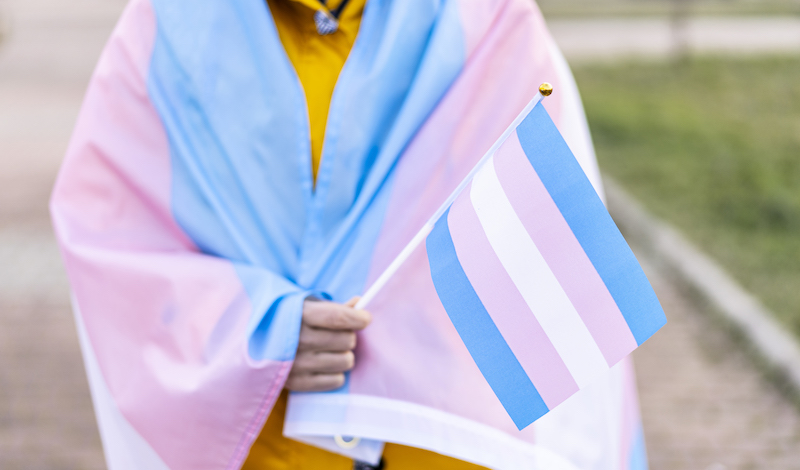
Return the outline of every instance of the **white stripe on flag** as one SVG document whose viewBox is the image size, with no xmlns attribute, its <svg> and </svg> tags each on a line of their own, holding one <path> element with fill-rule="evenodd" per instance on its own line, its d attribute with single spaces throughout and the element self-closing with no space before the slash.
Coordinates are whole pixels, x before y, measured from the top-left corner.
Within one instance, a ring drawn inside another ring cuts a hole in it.
<svg viewBox="0 0 800 470">
<path fill-rule="evenodd" d="M 502 264 L 569 370 L 579 387 L 582 388 L 602 370 L 607 370 L 608 366 L 598 346 L 515 212 L 497 177 L 492 157 L 473 179 L 470 197 L 480 222 L 492 247 Z"/>
</svg>

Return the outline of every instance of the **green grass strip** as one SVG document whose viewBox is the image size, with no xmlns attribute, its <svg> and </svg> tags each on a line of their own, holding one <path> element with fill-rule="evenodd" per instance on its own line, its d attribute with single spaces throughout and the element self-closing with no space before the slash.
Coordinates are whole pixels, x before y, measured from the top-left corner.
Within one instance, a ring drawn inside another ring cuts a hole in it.
<svg viewBox="0 0 800 470">
<path fill-rule="evenodd" d="M 635 63 L 576 67 L 575 72 L 583 97 L 602 169 L 615 177 L 656 215 L 676 225 L 725 266 L 745 287 L 758 295 L 794 333 L 800 335 L 800 57 L 756 59 L 694 59 L 679 63 Z"/>
</svg>

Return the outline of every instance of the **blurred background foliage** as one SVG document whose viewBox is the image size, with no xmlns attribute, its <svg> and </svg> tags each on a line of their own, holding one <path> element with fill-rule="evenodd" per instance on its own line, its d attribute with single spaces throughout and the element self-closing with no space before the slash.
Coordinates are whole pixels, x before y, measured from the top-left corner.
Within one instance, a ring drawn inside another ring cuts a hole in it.
<svg viewBox="0 0 800 470">
<path fill-rule="evenodd" d="M 772 14 L 800 14 L 800 0 L 537 0 L 539 6 L 547 17 L 566 16 L 594 16 L 601 15 L 618 17 L 622 16 L 667 15 L 688 10 L 693 14 L 708 15 L 749 15 Z"/>
<path fill-rule="evenodd" d="M 800 335 L 800 56 L 755 58 L 686 58 L 675 61 L 580 65 L 574 69 L 583 97 L 602 169 L 624 185 L 654 213 L 679 227 L 734 274 L 746 287 L 758 295 L 796 334 Z"/>
</svg>

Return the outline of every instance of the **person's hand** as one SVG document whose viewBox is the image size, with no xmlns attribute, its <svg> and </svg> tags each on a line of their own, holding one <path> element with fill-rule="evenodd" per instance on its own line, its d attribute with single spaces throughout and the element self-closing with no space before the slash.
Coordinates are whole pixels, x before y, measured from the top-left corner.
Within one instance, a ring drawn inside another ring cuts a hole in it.
<svg viewBox="0 0 800 470">
<path fill-rule="evenodd" d="M 371 316 L 366 310 L 357 310 L 353 308 L 358 300 L 358 296 L 343 304 L 314 300 L 305 300 L 297 354 L 286 384 L 286 388 L 293 391 L 327 391 L 341 387 L 346 379 L 344 373 L 355 366 L 355 357 L 353 351 L 356 345 L 356 332 L 366 327 L 371 322 Z"/>
</svg>

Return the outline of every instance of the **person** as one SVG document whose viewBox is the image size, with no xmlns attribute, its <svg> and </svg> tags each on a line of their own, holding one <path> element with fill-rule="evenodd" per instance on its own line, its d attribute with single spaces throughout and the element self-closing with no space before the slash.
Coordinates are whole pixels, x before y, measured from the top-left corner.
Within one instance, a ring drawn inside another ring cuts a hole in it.
<svg viewBox="0 0 800 470">
<path fill-rule="evenodd" d="M 549 110 L 599 194 L 602 189 L 576 88 L 535 4 L 526 0 L 327 0 L 230 0 L 132 0 L 99 61 L 53 194 L 50 208 L 74 294 L 76 320 L 109 468 L 185 469 L 320 469 L 371 468 L 344 452 L 287 438 L 288 392 L 331 391 L 413 404 L 420 416 L 377 407 L 377 434 L 358 436 L 380 441 L 381 466 L 389 470 L 412 468 L 646 468 L 630 364 L 622 364 L 601 384 L 583 393 L 521 433 L 510 425 L 434 305 L 426 279 L 412 276 L 391 286 L 366 311 L 354 308 L 356 300 L 528 101 L 543 80 L 564 91 L 548 103 Z"/>
</svg>

